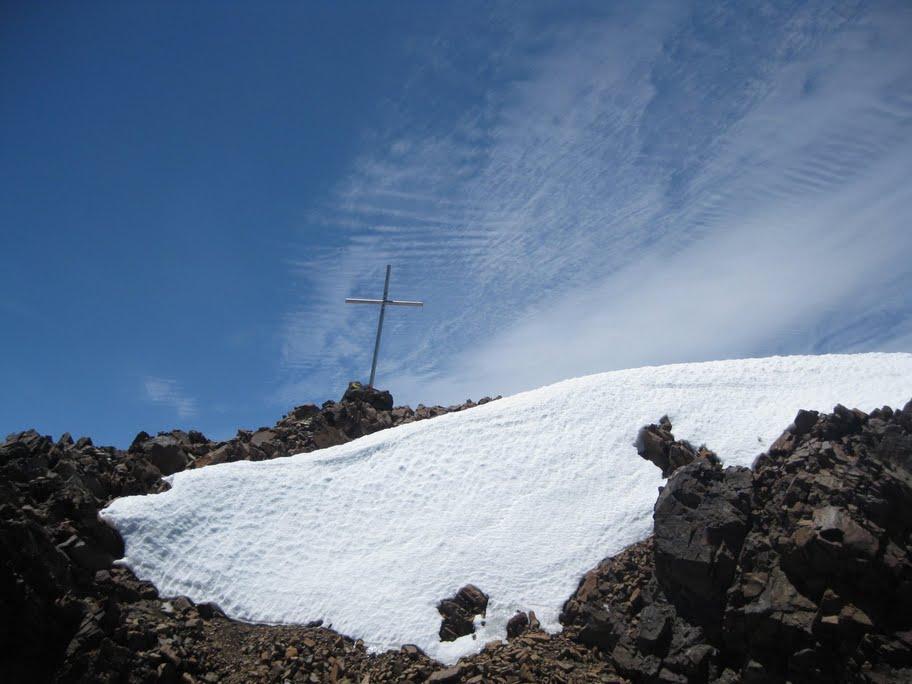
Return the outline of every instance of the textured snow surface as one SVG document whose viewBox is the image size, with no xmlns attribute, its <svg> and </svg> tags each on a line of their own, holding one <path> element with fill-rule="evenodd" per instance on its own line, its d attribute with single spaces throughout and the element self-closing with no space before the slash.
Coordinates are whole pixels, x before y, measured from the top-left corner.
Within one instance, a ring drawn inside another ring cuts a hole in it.
<svg viewBox="0 0 912 684">
<path fill-rule="evenodd" d="M 387 430 L 338 447 L 265 462 L 236 462 L 176 474 L 167 493 L 118 499 L 100 514 L 120 531 L 126 542 L 125 562 L 142 578 L 153 581 L 164 595 L 184 594 L 198 602 L 215 601 L 233 618 L 255 622 L 299 623 L 321 618 L 341 632 L 364 641 L 374 651 L 414 642 L 433 657 L 449 662 L 505 634 L 505 623 L 516 610 L 534 609 L 545 628 L 557 631 L 559 610 L 583 574 L 601 559 L 650 534 L 652 508 L 662 479 L 658 469 L 637 456 L 632 444 L 640 427 L 668 413 L 677 438 L 709 445 L 729 464 L 748 465 L 782 432 L 800 408 L 830 411 L 837 402 L 867 410 L 884 405 L 901 406 L 912 397 L 912 354 L 866 354 L 752 359 L 631 369 L 569 380 L 463 412 Z M 486 623 L 474 641 L 469 636 L 448 644 L 439 642 L 436 603 L 470 581 L 491 595 Z"/>
</svg>

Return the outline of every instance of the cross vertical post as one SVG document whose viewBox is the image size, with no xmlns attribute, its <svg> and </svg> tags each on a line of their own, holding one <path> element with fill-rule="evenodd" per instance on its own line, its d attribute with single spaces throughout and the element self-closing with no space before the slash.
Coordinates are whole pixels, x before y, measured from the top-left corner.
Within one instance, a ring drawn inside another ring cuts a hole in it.
<svg viewBox="0 0 912 684">
<path fill-rule="evenodd" d="M 388 298 L 390 276 L 391 270 L 391 265 L 387 265 L 386 270 L 383 296 L 383 300 L 380 305 L 380 309 L 376 336 L 371 368 L 369 383 L 369 387 L 373 387 L 375 378 L 377 361 L 380 345 L 385 310 Z"/>
<path fill-rule="evenodd" d="M 345 302 L 355 304 L 380 304 L 380 309 L 377 330 L 372 360 L 369 384 L 369 387 L 373 387 L 375 378 L 385 311 L 386 305 L 397 306 L 402 306 L 423 307 L 423 302 L 417 301 L 393 300 L 389 298 L 389 287 L 391 271 L 391 265 L 387 265 L 386 269 L 383 298 L 381 299 L 345 298 Z"/>
</svg>

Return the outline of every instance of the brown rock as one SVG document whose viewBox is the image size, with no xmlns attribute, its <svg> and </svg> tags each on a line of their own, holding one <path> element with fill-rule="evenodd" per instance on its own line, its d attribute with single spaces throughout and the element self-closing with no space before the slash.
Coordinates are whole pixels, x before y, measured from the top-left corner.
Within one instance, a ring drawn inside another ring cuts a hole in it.
<svg viewBox="0 0 912 684">
<path fill-rule="evenodd" d="M 427 680 L 428 683 L 443 684 L 453 684 L 459 681 L 462 672 L 460 666 L 453 666 L 433 672 Z"/>
<path fill-rule="evenodd" d="M 510 639 L 517 637 L 524 633 L 529 627 L 530 622 L 528 615 L 524 612 L 518 612 L 509 619 L 506 628 L 507 638 Z"/>
<path fill-rule="evenodd" d="M 485 616 L 488 600 L 488 596 L 474 585 L 469 584 L 461 588 L 452 599 L 444 599 L 437 606 L 438 611 L 443 617 L 440 632 L 440 638 L 444 641 L 451 641 L 462 636 L 474 633 L 474 620 L 476 616 Z"/>
</svg>

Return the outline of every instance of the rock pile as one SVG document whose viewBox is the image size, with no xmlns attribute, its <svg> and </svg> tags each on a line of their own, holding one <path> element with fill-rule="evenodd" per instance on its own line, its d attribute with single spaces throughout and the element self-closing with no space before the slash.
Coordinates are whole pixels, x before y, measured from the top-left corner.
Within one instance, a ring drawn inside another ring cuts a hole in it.
<svg viewBox="0 0 912 684">
<path fill-rule="evenodd" d="M 32 430 L 10 436 L 0 449 L 0 611 L 3 615 L 4 632 L 0 641 L 5 652 L 0 663 L 0 679 L 11 681 L 32 678 L 40 680 L 60 667 L 65 657 L 77 657 L 80 644 L 94 642 L 96 623 L 110 624 L 111 618 L 104 606 L 108 602 L 107 591 L 96 582 L 98 572 L 110 569 L 113 560 L 123 555 L 122 541 L 114 530 L 97 519 L 97 510 L 115 497 L 164 490 L 160 471 L 141 455 L 125 454 L 112 448 L 97 448 L 87 439 L 74 440 L 65 434 L 56 443 Z"/>
<path fill-rule="evenodd" d="M 465 684 L 514 684 L 518 682 L 566 684 L 621 684 L 627 680 L 617 674 L 613 664 L 596 650 L 574 641 L 563 634 L 548 634 L 537 628 L 530 629 L 507 641 L 494 641 L 487 643 L 480 653 L 460 660 L 456 665 L 435 670 L 426 681 L 441 684 L 454 684 L 458 682 Z"/>
<path fill-rule="evenodd" d="M 675 443 L 668 425 L 645 427 L 646 457 L 671 473 L 654 507 L 654 537 L 605 562 L 586 575 L 562 612 L 567 634 L 600 650 L 634 681 L 688 682 L 707 681 L 912 681 L 912 405 L 912 401 L 901 411 L 884 408 L 868 414 L 838 406 L 830 416 L 801 411 L 792 425 L 756 463 L 753 470 L 721 467 L 715 459 L 662 459 Z"/>
<path fill-rule="evenodd" d="M 340 683 L 385 682 L 399 681 L 416 683 L 425 681 L 439 666 L 413 645 L 406 645 L 398 650 L 378 655 L 369 655 L 362 642 L 341 635 L 318 624 L 307 626 L 284 626 L 250 625 L 219 618 L 204 622 L 203 633 L 207 649 L 208 681 L 243 684 L 250 682 Z"/>
<path fill-rule="evenodd" d="M 187 433 L 177 430 L 151 437 L 145 431 L 138 434 L 130 448 L 130 453 L 142 453 L 165 474 L 208 465 L 241 460 L 260 461 L 335 446 L 383 429 L 463 410 L 493 401 L 487 396 L 476 402 L 469 400 L 460 405 L 427 407 L 420 405 L 414 410 L 406 406 L 394 407 L 391 394 L 353 382 L 348 387 L 341 400 L 324 402 L 321 407 L 311 404 L 296 407 L 271 427 L 262 427 L 256 430 L 239 430 L 236 437 L 224 442 L 211 442 L 198 432 Z"/>
</svg>

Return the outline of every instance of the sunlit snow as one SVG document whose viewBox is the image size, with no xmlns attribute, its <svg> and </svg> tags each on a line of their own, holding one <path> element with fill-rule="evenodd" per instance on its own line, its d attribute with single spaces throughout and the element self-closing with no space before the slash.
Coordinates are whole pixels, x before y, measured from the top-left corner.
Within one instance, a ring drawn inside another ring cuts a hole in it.
<svg viewBox="0 0 912 684">
<path fill-rule="evenodd" d="M 320 618 L 376 651 L 414 642 L 432 656 L 449 662 L 504 634 L 506 622 L 516 610 L 534 610 L 546 629 L 557 631 L 559 610 L 582 574 L 603 558 L 650 534 L 652 508 L 662 480 L 658 468 L 638 457 L 632 445 L 639 427 L 668 413 L 677 437 L 709 445 L 729 464 L 749 465 L 787 426 L 799 408 L 830 410 L 837 402 L 867 410 L 884 405 L 902 405 L 912 397 L 912 354 L 866 354 L 756 359 L 638 368 L 569 380 L 463 412 L 387 430 L 338 447 L 265 462 L 236 462 L 176 474 L 167 493 L 118 499 L 100 514 L 120 531 L 126 542 L 125 562 L 142 578 L 152 580 L 164 595 L 185 594 L 197 602 L 216 601 L 233 618 L 255 622 L 300 623 Z M 490 595 L 487 622 L 478 635 L 443 644 L 437 638 L 441 618 L 434 605 L 471 581 Z"/>
</svg>

